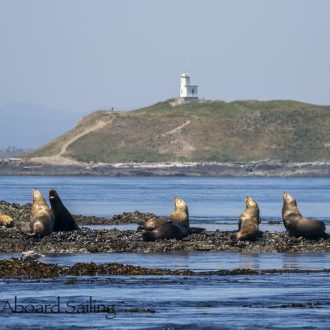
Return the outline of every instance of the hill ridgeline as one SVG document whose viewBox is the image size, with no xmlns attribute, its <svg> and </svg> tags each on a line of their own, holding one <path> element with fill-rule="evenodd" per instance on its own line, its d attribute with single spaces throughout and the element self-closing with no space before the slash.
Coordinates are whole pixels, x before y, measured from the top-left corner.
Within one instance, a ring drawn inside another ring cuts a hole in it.
<svg viewBox="0 0 330 330">
<path fill-rule="evenodd" d="M 134 161 L 139 162 L 165 162 L 169 161 L 210 162 L 242 162 L 266 159 L 273 159 L 291 162 L 330 160 L 330 106 L 320 106 L 292 101 L 236 101 L 227 103 L 222 101 L 202 101 L 173 107 L 170 99 L 152 106 L 129 112 L 97 111 L 85 117 L 72 129 L 65 134 L 27 155 L 28 159 L 39 157 L 70 162 L 98 162 L 113 163 Z"/>
</svg>

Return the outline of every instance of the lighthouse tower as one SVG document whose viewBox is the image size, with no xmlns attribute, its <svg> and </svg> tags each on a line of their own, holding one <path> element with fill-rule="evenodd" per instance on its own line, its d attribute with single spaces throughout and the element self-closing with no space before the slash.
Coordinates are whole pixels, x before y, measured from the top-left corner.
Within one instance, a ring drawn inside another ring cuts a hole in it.
<svg viewBox="0 0 330 330">
<path fill-rule="evenodd" d="M 190 78 L 188 74 L 187 73 L 183 73 L 180 78 L 180 98 L 185 101 L 188 101 L 198 99 L 198 86 L 196 85 L 190 85 Z"/>
</svg>

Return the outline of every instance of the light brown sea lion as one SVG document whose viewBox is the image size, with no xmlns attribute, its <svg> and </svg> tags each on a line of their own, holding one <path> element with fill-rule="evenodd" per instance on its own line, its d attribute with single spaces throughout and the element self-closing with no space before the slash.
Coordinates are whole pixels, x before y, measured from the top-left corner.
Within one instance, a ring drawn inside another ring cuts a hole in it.
<svg viewBox="0 0 330 330">
<path fill-rule="evenodd" d="M 315 220 L 304 218 L 299 211 L 297 207 L 297 203 L 295 198 L 291 195 L 287 193 L 283 193 L 282 198 L 283 200 L 282 217 L 284 225 L 289 235 L 294 236 L 301 236 L 307 238 L 315 239 L 323 237 L 326 237 L 325 230 L 326 232 L 326 227 L 324 222 L 320 220 Z"/>
<path fill-rule="evenodd" d="M 187 236 L 189 233 L 186 227 L 183 226 L 169 221 L 170 222 L 165 222 L 161 224 L 153 230 L 148 230 L 142 233 L 143 240 L 146 241 L 153 241 L 167 239 L 181 239 Z"/>
<path fill-rule="evenodd" d="M 33 197 L 33 201 L 31 211 L 30 224 L 31 232 L 35 235 L 41 237 L 50 234 L 53 230 L 55 219 L 53 213 L 47 204 L 40 191 L 36 189 L 33 189 L 32 192 Z"/>
<path fill-rule="evenodd" d="M 70 212 L 67 209 L 64 205 L 55 189 L 51 188 L 49 191 L 49 200 L 51 205 L 51 209 L 53 213 L 55 218 L 55 222 L 53 230 L 54 232 L 63 231 L 69 231 L 78 230 L 79 228 Z"/>
<path fill-rule="evenodd" d="M 154 217 L 146 220 L 142 225 L 144 229 L 148 230 L 152 230 L 164 223 L 170 221 L 176 224 L 182 225 L 183 226 L 187 229 L 189 229 L 189 215 L 187 203 L 182 199 L 177 197 L 173 197 L 173 202 L 175 206 L 175 210 L 173 211 L 169 217 Z"/>
<path fill-rule="evenodd" d="M 259 208 L 257 202 L 248 196 L 245 199 L 246 207 L 245 211 L 240 215 L 238 231 L 235 236 L 237 240 L 249 240 L 254 241 L 259 235 L 260 237 L 259 225 L 261 222 L 259 215 Z"/>
<path fill-rule="evenodd" d="M 9 228 L 14 226 L 14 222 L 12 218 L 9 216 L 4 214 L 0 214 L 0 226 L 3 226 Z"/>
</svg>

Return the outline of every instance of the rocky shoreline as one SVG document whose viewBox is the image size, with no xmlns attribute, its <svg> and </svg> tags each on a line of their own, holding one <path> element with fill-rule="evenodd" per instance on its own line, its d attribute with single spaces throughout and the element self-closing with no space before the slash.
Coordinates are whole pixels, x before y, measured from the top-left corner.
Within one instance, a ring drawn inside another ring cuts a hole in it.
<svg viewBox="0 0 330 330">
<path fill-rule="evenodd" d="M 236 242 L 232 238 L 232 232 L 218 230 L 192 234 L 181 240 L 167 240 L 152 242 L 143 242 L 141 232 L 131 230 L 103 229 L 99 230 L 83 227 L 79 230 L 71 232 L 55 232 L 42 238 L 28 236 L 29 229 L 29 221 L 31 204 L 21 205 L 0 201 L 0 213 L 7 214 L 13 218 L 15 226 L 11 228 L 0 227 L 0 253 L 20 253 L 31 249 L 41 254 L 56 253 L 85 253 L 108 252 L 127 252 L 154 253 L 176 251 L 227 251 L 251 253 L 270 252 L 330 252 L 330 238 L 315 240 L 289 237 L 285 232 L 264 232 L 255 242 L 241 241 Z M 135 211 L 131 213 L 125 213 L 109 218 L 103 218 L 79 215 L 73 216 L 79 225 L 106 224 L 140 223 L 154 214 Z"/>
<path fill-rule="evenodd" d="M 256 270 L 252 269 L 240 268 L 229 270 L 225 269 L 221 269 L 214 271 L 205 271 L 177 270 L 153 268 L 148 268 L 131 265 L 125 265 L 118 263 L 106 263 L 102 264 L 90 263 L 77 263 L 71 266 L 62 266 L 54 264 L 48 264 L 33 260 L 22 260 L 15 258 L 5 260 L 0 260 L 0 278 L 13 278 L 17 277 L 32 278 L 53 278 L 61 276 L 105 276 L 117 275 L 142 276 L 146 275 L 159 276 L 202 276 L 255 275 L 273 275 L 287 273 L 289 274 L 294 273 L 330 273 L 330 269 L 314 270 L 288 269 L 274 269 Z M 75 284 L 77 279 L 70 277 L 65 284 Z"/>
<path fill-rule="evenodd" d="M 310 240 L 302 238 L 291 238 L 285 233 L 271 232 L 264 232 L 259 240 L 254 242 L 242 241 L 235 242 L 231 239 L 232 233 L 223 231 L 205 232 L 197 234 L 192 234 L 181 240 L 165 240 L 153 242 L 143 242 L 141 233 L 131 230 L 120 231 L 116 229 L 108 230 L 96 230 L 84 228 L 78 231 L 70 232 L 61 232 L 53 233 L 43 238 L 31 237 L 25 233 L 14 228 L 5 228 L 0 231 L 0 253 L 11 253 L 32 250 L 42 254 L 55 253 L 77 253 L 120 252 L 156 253 L 176 251 L 224 251 L 251 253 L 287 252 L 291 253 L 302 252 L 330 252 L 330 239 Z"/>
<path fill-rule="evenodd" d="M 246 162 L 209 162 L 187 163 L 121 163 L 117 164 L 105 163 L 93 163 L 89 164 L 76 162 L 70 165 L 62 165 L 43 162 L 37 162 L 26 159 L 15 158 L 11 159 L 0 160 L 0 176 L 101 176 L 259 176 L 274 177 L 278 176 L 283 177 L 315 177 L 330 176 L 330 162 L 323 161 L 292 163 L 274 160 L 265 160 Z"/>
</svg>

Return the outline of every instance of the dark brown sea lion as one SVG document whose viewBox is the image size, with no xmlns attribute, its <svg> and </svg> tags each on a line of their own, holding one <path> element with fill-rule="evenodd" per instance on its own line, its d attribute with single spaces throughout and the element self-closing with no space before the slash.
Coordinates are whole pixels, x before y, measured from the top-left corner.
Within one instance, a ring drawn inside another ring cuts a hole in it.
<svg viewBox="0 0 330 330">
<path fill-rule="evenodd" d="M 33 201 L 31 211 L 30 224 L 31 232 L 35 235 L 41 237 L 49 234 L 53 231 L 55 220 L 53 213 L 47 204 L 40 191 L 36 189 L 33 189 L 32 192 L 33 197 Z"/>
<path fill-rule="evenodd" d="M 181 239 L 187 236 L 189 233 L 186 227 L 183 226 L 170 221 L 161 224 L 153 230 L 151 231 L 146 231 L 142 233 L 143 240 L 146 241 L 153 241 L 167 239 Z"/>
<path fill-rule="evenodd" d="M 259 225 L 261 221 L 259 214 L 259 208 L 257 202 L 248 196 L 245 199 L 246 207 L 245 211 L 240 215 L 238 231 L 234 237 L 238 240 L 249 240 L 254 241 L 259 235 L 260 237 Z"/>
<path fill-rule="evenodd" d="M 326 227 L 324 222 L 320 220 L 315 220 L 304 218 L 299 211 L 297 207 L 297 203 L 295 198 L 291 195 L 287 193 L 283 193 L 282 198 L 283 200 L 282 217 L 284 225 L 289 235 L 294 236 L 301 236 L 306 238 L 315 239 L 328 236 L 325 233 Z"/>
<path fill-rule="evenodd" d="M 67 209 L 64 205 L 55 189 L 51 188 L 49 191 L 49 200 L 51 205 L 51 209 L 53 212 L 55 219 L 55 224 L 53 230 L 54 232 L 63 231 L 71 231 L 78 230 L 79 228 L 70 212 Z"/>
<path fill-rule="evenodd" d="M 176 224 L 182 225 L 183 226 L 187 229 L 189 229 L 189 215 L 187 203 L 182 199 L 177 197 L 173 197 L 173 202 L 175 206 L 175 210 L 173 211 L 169 217 L 154 217 L 146 220 L 142 225 L 144 229 L 148 230 L 152 230 L 164 223 L 170 221 Z"/>
</svg>

